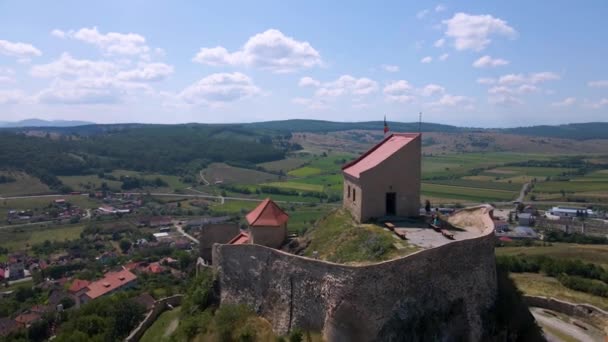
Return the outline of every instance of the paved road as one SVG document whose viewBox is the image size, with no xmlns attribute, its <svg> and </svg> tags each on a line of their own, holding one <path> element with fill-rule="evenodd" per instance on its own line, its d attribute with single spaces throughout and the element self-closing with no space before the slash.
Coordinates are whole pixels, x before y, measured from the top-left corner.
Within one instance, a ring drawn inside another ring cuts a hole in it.
<svg viewBox="0 0 608 342">
<path fill-rule="evenodd" d="M 579 341 L 601 341 L 601 336 L 599 339 L 595 336 L 591 335 L 583 329 L 562 320 L 557 317 L 554 317 L 544 313 L 542 308 L 531 308 L 531 312 L 541 327 L 548 327 Z M 558 337 L 553 335 L 549 332 L 544 331 L 545 334 L 548 340 L 552 342 L 560 342 L 564 341 Z"/>
<path fill-rule="evenodd" d="M 199 240 L 185 232 L 182 228 L 182 226 L 176 223 L 174 223 L 174 226 L 178 232 L 195 243 L 198 244 L 199 244 Z"/>
</svg>

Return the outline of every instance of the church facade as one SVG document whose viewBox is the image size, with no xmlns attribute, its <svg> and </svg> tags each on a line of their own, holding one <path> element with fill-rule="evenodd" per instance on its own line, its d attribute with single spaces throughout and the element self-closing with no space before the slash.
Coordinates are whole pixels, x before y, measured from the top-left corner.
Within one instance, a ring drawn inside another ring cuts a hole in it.
<svg viewBox="0 0 608 342">
<path fill-rule="evenodd" d="M 352 216 L 359 222 L 364 222 L 374 218 L 391 217 L 419 216 L 420 200 L 421 160 L 421 135 L 417 133 L 394 133 L 389 135 L 382 141 L 358 158 L 342 167 L 344 181 L 343 207 L 351 212 Z"/>
</svg>

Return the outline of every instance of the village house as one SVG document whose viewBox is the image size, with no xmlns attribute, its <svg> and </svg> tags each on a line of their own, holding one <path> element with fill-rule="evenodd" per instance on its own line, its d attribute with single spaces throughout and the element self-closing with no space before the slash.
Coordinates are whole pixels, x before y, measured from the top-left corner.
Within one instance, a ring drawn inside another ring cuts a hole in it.
<svg viewBox="0 0 608 342">
<path fill-rule="evenodd" d="M 12 333 L 17 332 L 20 328 L 19 323 L 12 319 L 2 317 L 1 319 L 0 317 L 0 337 L 5 337 L 11 334 Z"/>
<path fill-rule="evenodd" d="M 18 323 L 21 328 L 28 328 L 32 325 L 31 324 L 40 319 L 41 319 L 41 315 L 39 313 L 27 311 L 15 317 L 15 321 Z"/>
<path fill-rule="evenodd" d="M 508 222 L 501 220 L 494 219 L 493 221 L 494 225 L 494 228 L 496 232 L 501 232 L 509 230 L 509 226 Z"/>
<path fill-rule="evenodd" d="M 344 165 L 342 169 L 344 180 L 343 207 L 351 212 L 352 216 L 359 222 L 364 222 L 374 218 L 397 216 L 405 217 L 418 215 L 420 206 L 421 152 L 421 135 L 417 133 L 392 133 L 375 146 L 355 160 Z"/>
<path fill-rule="evenodd" d="M 269 198 L 267 198 L 248 214 L 246 215 L 246 219 L 249 225 L 250 235 L 250 243 L 262 245 L 274 248 L 279 248 L 283 243 L 287 236 L 287 222 L 290 216 L 282 210 L 276 203 Z"/>
<path fill-rule="evenodd" d="M 88 290 L 79 297 L 81 303 L 85 303 L 89 301 L 133 286 L 136 284 L 137 276 L 124 268 L 123 270 L 116 272 L 109 272 L 105 274 L 104 278 L 91 283 L 87 287 Z"/>
</svg>

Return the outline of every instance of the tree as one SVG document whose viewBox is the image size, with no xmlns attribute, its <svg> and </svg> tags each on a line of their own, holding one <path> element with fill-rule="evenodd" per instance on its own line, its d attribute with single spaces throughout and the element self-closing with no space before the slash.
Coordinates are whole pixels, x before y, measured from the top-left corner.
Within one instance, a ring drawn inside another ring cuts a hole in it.
<svg viewBox="0 0 608 342">
<path fill-rule="evenodd" d="M 119 246 L 121 249 L 123 253 L 127 253 L 129 249 L 130 249 L 132 244 L 131 243 L 129 240 L 124 239 L 120 241 Z"/>
</svg>

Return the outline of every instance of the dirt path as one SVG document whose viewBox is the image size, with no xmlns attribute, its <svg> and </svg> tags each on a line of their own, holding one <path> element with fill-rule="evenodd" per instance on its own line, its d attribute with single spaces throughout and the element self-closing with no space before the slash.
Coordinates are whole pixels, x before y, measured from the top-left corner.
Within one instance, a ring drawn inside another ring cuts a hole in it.
<svg viewBox="0 0 608 342">
<path fill-rule="evenodd" d="M 172 336 L 173 332 L 177 329 L 179 323 L 179 319 L 177 317 L 173 319 L 167 327 L 163 335 L 163 337 L 168 338 L 171 334 Z"/>
<path fill-rule="evenodd" d="M 572 324 L 562 320 L 557 317 L 553 317 L 543 313 L 543 309 L 534 308 L 530 309 L 534 317 L 545 332 L 546 336 L 549 341 L 561 342 L 562 341 L 568 341 L 569 339 L 563 337 L 568 337 L 573 340 L 582 341 L 597 341 L 601 342 L 602 338 L 598 336 L 595 336 L 589 332 L 582 329 Z M 558 332 L 560 336 L 555 335 L 545 330 L 552 330 Z"/>
</svg>

